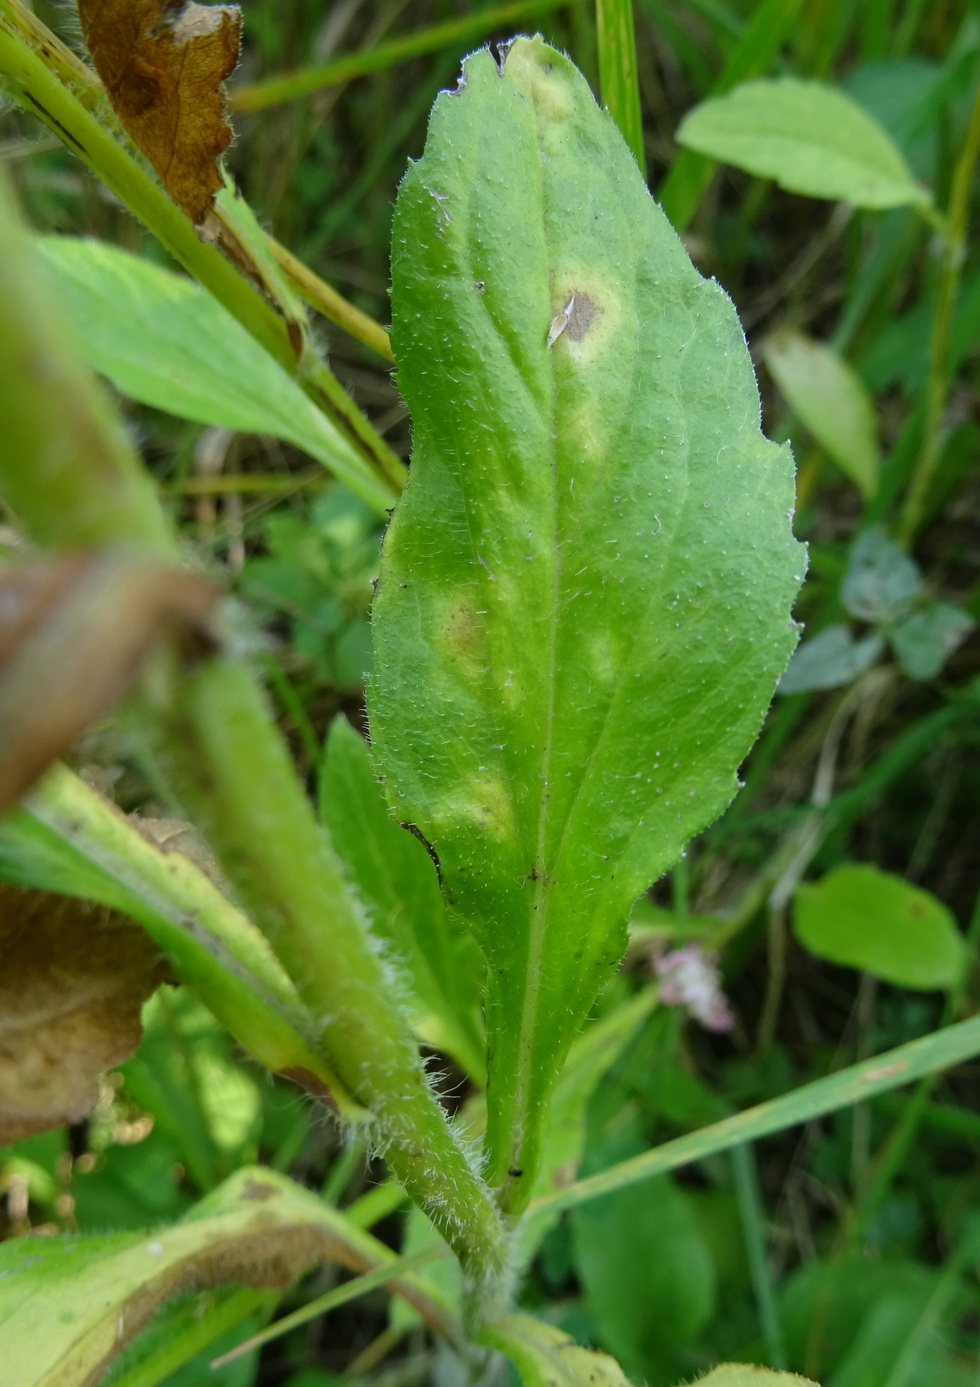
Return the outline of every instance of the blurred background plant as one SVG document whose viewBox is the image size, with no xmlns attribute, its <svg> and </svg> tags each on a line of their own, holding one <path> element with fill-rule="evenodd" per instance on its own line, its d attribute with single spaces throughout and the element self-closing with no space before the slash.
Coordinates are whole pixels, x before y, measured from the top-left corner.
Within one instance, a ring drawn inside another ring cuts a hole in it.
<svg viewBox="0 0 980 1387">
<path fill-rule="evenodd" d="M 634 142 L 657 194 L 698 264 L 733 296 L 760 369 L 767 433 L 792 440 L 799 466 L 797 533 L 810 543 L 810 572 L 797 612 L 806 629 L 735 803 L 637 909 L 632 952 L 598 1006 L 602 1017 L 636 992 L 676 942 L 718 954 L 726 1028 L 706 1028 L 678 1005 L 661 1005 L 643 1021 L 591 1099 L 582 1175 L 925 1032 L 976 1007 L 980 905 L 980 663 L 973 624 L 980 615 L 980 256 L 972 238 L 980 125 L 980 13 L 965 0 L 642 0 L 634 7 L 636 86 L 614 91 L 607 61 L 623 6 L 556 3 L 246 1 L 244 58 L 234 83 L 233 177 L 276 238 L 374 320 L 386 323 L 390 214 L 406 159 L 419 154 L 434 94 L 455 81 L 461 56 L 480 43 L 530 29 L 569 51 L 630 132 L 622 103 L 639 90 Z M 980 1244 L 977 1227 L 980 1072 L 974 1062 L 944 1079 L 834 1115 L 562 1215 L 547 1234 L 522 1295 L 537 1314 L 616 1354 L 633 1379 L 664 1387 L 722 1357 L 788 1367 L 836 1387 L 975 1387 L 980 1378 Z M 177 1216 L 234 1170 L 258 1159 L 306 1184 L 399 1248 L 414 1238 L 377 1163 L 339 1139 L 288 1083 L 262 1075 L 193 998 L 165 986 L 147 1005 L 139 1054 L 105 1079 L 91 1119 L 0 1151 L 0 1232 L 126 1229 Z M 226 567 L 263 627 L 250 631 L 301 765 L 317 779 L 328 725 L 339 711 L 360 727 L 370 652 L 368 614 L 381 530 L 366 502 L 310 466 L 302 422 L 256 422 L 256 434 L 232 433 L 205 410 L 163 411 L 103 365 L 121 391 L 128 422 L 189 542 Z M 417 1316 L 376 1292 L 210 1373 L 206 1364 L 277 1308 L 273 1293 L 208 1291 L 171 1303 L 106 1380 L 121 1385 L 312 1387 L 359 1380 L 410 1387 L 447 1366 Z M 164 266 L 161 249 L 55 139 L 12 106 L 0 116 L 0 148 L 35 227 L 110 242 Z M 409 455 L 409 424 L 382 353 L 317 319 L 334 370 L 399 457 Z M 171 812 L 137 734 L 93 732 L 80 753 L 89 776 L 128 810 Z M 860 166 L 868 116 L 897 154 L 889 192 L 823 186 L 779 139 L 793 124 Z M 170 1372 L 163 1349 L 224 1314 L 229 1330 Z M 292 1288 L 281 1308 L 299 1306 L 329 1290 L 340 1273 L 326 1265 Z M 72 11 L 37 0 L 36 14 L 77 45 Z"/>
</svg>

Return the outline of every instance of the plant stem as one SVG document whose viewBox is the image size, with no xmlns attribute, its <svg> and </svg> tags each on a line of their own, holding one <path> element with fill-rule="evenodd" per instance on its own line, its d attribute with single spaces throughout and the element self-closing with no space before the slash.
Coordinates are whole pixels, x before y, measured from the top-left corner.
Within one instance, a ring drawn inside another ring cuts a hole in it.
<svg viewBox="0 0 980 1387">
<path fill-rule="evenodd" d="M 921 449 L 898 526 L 898 540 L 907 547 L 912 545 L 925 516 L 930 490 L 941 455 L 944 438 L 944 420 L 950 383 L 950 338 L 954 311 L 965 254 L 971 185 L 980 150 L 980 84 L 978 80 L 966 136 L 955 167 L 946 224 L 931 328 L 929 370 L 925 395 L 925 414 Z"/>
<path fill-rule="evenodd" d="M 387 333 L 381 325 L 350 303 L 270 235 L 268 242 L 275 259 L 306 303 L 332 322 L 369 347 L 389 362 L 395 363 Z"/>
</svg>

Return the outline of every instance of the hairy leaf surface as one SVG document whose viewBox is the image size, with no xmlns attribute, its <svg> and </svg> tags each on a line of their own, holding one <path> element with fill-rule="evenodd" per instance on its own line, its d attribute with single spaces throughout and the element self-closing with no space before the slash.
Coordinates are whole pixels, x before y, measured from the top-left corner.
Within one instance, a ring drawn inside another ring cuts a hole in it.
<svg viewBox="0 0 980 1387">
<path fill-rule="evenodd" d="M 804 566 L 787 519 L 793 504 L 791 455 L 760 436 L 757 386 L 733 306 L 715 283 L 702 279 L 651 198 L 620 135 L 569 61 L 539 40 L 518 39 L 500 69 L 487 50 L 469 58 L 460 90 L 437 99 L 423 160 L 411 167 L 400 190 L 393 233 L 393 342 L 416 433 L 411 480 L 387 534 L 375 615 L 376 669 L 369 704 L 377 761 L 399 820 L 415 823 L 439 856 L 446 899 L 473 927 L 491 965 L 488 998 L 490 1172 L 518 1208 L 533 1187 L 541 1117 L 565 1052 L 601 985 L 624 951 L 630 904 L 734 796 L 736 775 L 796 639 L 788 612 Z"/>
</svg>

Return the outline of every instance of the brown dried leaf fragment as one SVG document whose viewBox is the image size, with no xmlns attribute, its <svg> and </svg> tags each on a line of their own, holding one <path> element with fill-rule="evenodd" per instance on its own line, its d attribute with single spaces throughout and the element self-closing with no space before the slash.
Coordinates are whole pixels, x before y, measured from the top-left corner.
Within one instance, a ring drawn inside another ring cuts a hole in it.
<svg viewBox="0 0 980 1387">
<path fill-rule="evenodd" d="M 242 13 L 236 5 L 201 5 L 189 0 L 78 0 L 84 40 L 121 123 L 157 171 L 168 192 L 198 227 L 205 221 L 223 181 L 216 163 L 234 134 L 227 120 L 221 85 L 238 63 Z"/>
<path fill-rule="evenodd" d="M 99 1073 L 126 1060 L 140 1041 L 140 1006 L 167 974 L 156 944 L 122 915 L 100 905 L 0 882 L 0 1146 L 84 1117 L 97 1102 Z"/>
<path fill-rule="evenodd" d="M 55 758 L 66 752 L 89 725 L 106 715 L 134 678 L 141 662 L 157 638 L 169 637 L 188 649 L 206 650 L 213 646 L 207 623 L 220 591 L 211 581 L 169 566 L 107 552 L 80 554 L 0 570 L 0 813 L 16 802 Z"/>
</svg>

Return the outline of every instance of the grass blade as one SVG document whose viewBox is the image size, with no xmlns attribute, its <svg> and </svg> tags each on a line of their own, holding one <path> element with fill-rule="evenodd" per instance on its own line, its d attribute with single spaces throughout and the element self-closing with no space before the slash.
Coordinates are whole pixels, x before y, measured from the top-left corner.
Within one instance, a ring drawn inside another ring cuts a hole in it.
<svg viewBox="0 0 980 1387">
<path fill-rule="evenodd" d="M 456 18 L 335 59 L 325 64 L 317 65 L 241 87 L 231 95 L 230 106 L 233 111 L 253 111 L 305 97 L 329 87 L 343 84 L 356 78 L 389 68 L 409 59 L 435 52 L 450 45 L 468 42 L 497 29 L 520 25 L 533 17 L 560 8 L 568 0 L 513 0 L 507 3 Z"/>
<path fill-rule="evenodd" d="M 980 1052 L 980 1016 L 975 1016 L 804 1086 L 780 1098 L 766 1102 L 671 1141 L 531 1203 L 530 1213 L 575 1207 L 603 1195 L 678 1168 L 711 1155 L 789 1128 L 857 1103 L 963 1061 Z"/>
<path fill-rule="evenodd" d="M 637 160 L 642 174 L 646 174 L 634 28 L 631 0 L 596 0 L 596 14 L 601 91 L 603 103 L 613 117 Z"/>
</svg>

